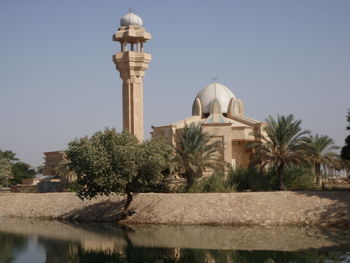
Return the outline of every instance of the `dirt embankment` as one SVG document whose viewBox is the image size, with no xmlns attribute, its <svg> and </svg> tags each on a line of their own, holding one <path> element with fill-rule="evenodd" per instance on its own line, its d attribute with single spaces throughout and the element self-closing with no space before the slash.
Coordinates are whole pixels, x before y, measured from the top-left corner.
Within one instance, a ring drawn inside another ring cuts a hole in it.
<svg viewBox="0 0 350 263">
<path fill-rule="evenodd" d="M 238 193 L 188 194 L 136 194 L 130 208 L 136 212 L 122 223 L 136 224 L 149 223 L 153 224 L 194 225 L 198 224 L 215 225 L 329 225 L 350 226 L 350 191 L 316 192 L 272 192 Z M 49 193 L 47 194 L 0 194 L 0 216 L 11 217 L 21 217 L 84 221 L 97 221 L 114 222 L 118 220 L 125 200 L 123 196 L 101 197 L 83 202 L 72 193 Z"/>
</svg>

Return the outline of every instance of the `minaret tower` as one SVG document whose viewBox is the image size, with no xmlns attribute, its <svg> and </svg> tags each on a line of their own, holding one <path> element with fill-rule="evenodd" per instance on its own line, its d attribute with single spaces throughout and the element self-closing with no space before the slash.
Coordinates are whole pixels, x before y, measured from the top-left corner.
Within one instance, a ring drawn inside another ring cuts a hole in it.
<svg viewBox="0 0 350 263">
<path fill-rule="evenodd" d="M 142 143 L 144 135 L 143 112 L 143 79 L 147 68 L 151 60 L 151 54 L 144 52 L 144 44 L 146 41 L 151 39 L 151 34 L 144 30 L 142 19 L 131 11 L 128 14 L 122 17 L 120 21 L 120 27 L 117 32 L 113 35 L 113 41 L 120 42 L 121 47 L 121 51 L 117 53 L 113 56 L 113 60 L 123 82 L 122 89 L 123 111 L 123 130 L 129 131 L 133 135 Z"/>
</svg>

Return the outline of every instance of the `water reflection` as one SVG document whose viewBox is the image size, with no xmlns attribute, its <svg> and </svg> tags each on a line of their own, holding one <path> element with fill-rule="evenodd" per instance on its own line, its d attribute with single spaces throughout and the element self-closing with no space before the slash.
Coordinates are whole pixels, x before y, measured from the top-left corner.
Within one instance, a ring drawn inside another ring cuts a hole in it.
<svg viewBox="0 0 350 263">
<path fill-rule="evenodd" d="M 0 262 L 2 263 L 13 262 L 15 255 L 19 254 L 24 249 L 26 248 L 28 242 L 28 238 L 24 236 L 20 236 L 11 234 L 4 233 L 0 233 Z"/>
<path fill-rule="evenodd" d="M 79 225 L 56 222 L 18 219 L 0 219 L 0 263 L 16 262 L 16 257 L 25 251 L 29 242 L 34 242 L 38 250 L 44 250 L 47 263 L 72 262 L 118 262 L 129 263 L 144 262 L 167 263 L 173 262 L 182 263 L 244 263 L 249 262 L 266 263 L 283 262 L 290 263 L 294 262 L 313 263 L 350 262 L 350 230 L 289 227 L 215 227 L 205 226 L 197 227 L 153 226 L 137 226 L 129 227 L 110 224 L 85 224 Z M 28 262 L 33 262 L 28 258 Z"/>
</svg>

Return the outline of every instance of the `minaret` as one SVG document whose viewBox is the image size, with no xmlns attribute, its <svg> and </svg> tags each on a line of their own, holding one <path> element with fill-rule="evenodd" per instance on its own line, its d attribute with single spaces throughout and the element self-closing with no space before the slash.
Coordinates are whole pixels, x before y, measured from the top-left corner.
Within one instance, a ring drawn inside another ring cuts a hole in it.
<svg viewBox="0 0 350 263">
<path fill-rule="evenodd" d="M 143 112 L 143 79 L 147 68 L 151 60 L 151 54 L 144 52 L 144 44 L 146 41 L 151 39 L 151 34 L 145 31 L 142 25 L 143 25 L 142 19 L 131 11 L 127 15 L 123 16 L 120 21 L 120 27 L 117 32 L 113 35 L 113 41 L 118 41 L 121 45 L 121 51 L 117 53 L 113 56 L 113 60 L 123 82 L 122 90 L 123 110 L 123 130 L 129 131 L 133 135 L 142 143 L 144 135 Z"/>
</svg>

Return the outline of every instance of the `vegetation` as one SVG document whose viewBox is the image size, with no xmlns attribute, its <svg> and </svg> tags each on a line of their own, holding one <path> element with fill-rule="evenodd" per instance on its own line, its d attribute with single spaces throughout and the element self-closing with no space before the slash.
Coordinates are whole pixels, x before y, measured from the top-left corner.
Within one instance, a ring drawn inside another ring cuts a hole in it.
<svg viewBox="0 0 350 263">
<path fill-rule="evenodd" d="M 350 183 L 350 160 L 348 160 L 342 159 L 342 166 L 345 171 L 347 175 L 347 177 Z"/>
<path fill-rule="evenodd" d="M 129 214 L 128 209 L 133 198 L 133 193 L 152 191 L 166 191 L 164 178 L 173 173 L 174 167 L 177 174 L 187 181 L 182 191 L 195 193 L 202 192 L 262 191 L 275 190 L 303 190 L 318 189 L 314 179 L 319 183 L 321 179 L 321 172 L 331 171 L 341 169 L 338 155 L 334 152 L 337 148 L 329 136 L 311 135 L 309 131 L 302 130 L 300 120 L 295 120 L 294 115 L 282 116 L 278 115 L 276 120 L 270 116 L 266 119 L 267 124 L 264 130 L 264 135 L 259 135 L 261 140 L 247 145 L 253 150 L 250 167 L 246 169 L 239 169 L 235 171 L 224 172 L 225 165 L 220 155 L 223 146 L 221 142 L 213 141 L 210 135 L 204 132 L 201 126 L 194 124 L 186 125 L 176 139 L 176 147 L 172 148 L 162 141 L 152 140 L 139 144 L 136 139 L 128 133 L 118 133 L 114 130 L 107 129 L 96 133 L 90 138 L 86 137 L 70 142 L 66 153 L 69 160 L 59 165 L 56 170 L 60 176 L 67 179 L 73 170 L 78 179 L 76 184 L 72 188 L 76 187 L 80 198 L 91 198 L 97 195 L 109 195 L 113 193 L 124 193 L 128 196 L 124 208 L 124 216 Z"/>
<path fill-rule="evenodd" d="M 36 173 L 35 169 L 31 168 L 31 167 L 29 164 L 21 162 L 17 162 L 12 165 L 12 174 L 14 176 L 10 179 L 10 183 L 13 185 L 17 184 L 21 184 L 23 179 L 30 179 L 34 178 Z"/>
<path fill-rule="evenodd" d="M 65 159 L 66 160 L 61 161 L 54 169 L 57 174 L 61 180 L 61 181 L 64 186 L 64 187 L 69 185 L 69 184 L 77 179 L 77 178 L 76 174 L 72 171 L 70 165 L 70 161 Z"/>
<path fill-rule="evenodd" d="M 198 193 L 217 192 L 235 192 L 236 190 L 236 185 L 234 184 L 230 184 L 227 179 L 223 173 L 214 173 L 214 174 L 204 178 L 194 183 L 187 191 L 187 192 L 194 193 Z"/>
<path fill-rule="evenodd" d="M 313 164 L 316 177 L 316 184 L 319 185 L 321 184 L 321 169 L 325 170 L 324 171 L 333 169 L 339 162 L 338 155 L 333 151 L 339 149 L 339 147 L 335 145 L 333 139 L 325 135 L 319 136 L 317 133 L 315 136 L 311 135 L 305 140 L 308 146 L 309 151 L 308 158 L 310 158 L 310 162 Z"/>
<path fill-rule="evenodd" d="M 270 116 L 266 119 L 267 125 L 264 129 L 266 136 L 260 134 L 261 141 L 252 143 L 247 146 L 253 149 L 253 153 L 251 159 L 251 165 L 259 167 L 262 169 L 266 167 L 273 167 L 276 171 L 277 176 L 279 183 L 279 190 L 286 190 L 285 179 L 285 168 L 291 165 L 298 165 L 307 164 L 308 162 L 306 155 L 307 148 L 305 135 L 309 134 L 309 131 L 303 131 L 300 126 L 301 124 L 301 120 L 295 120 L 293 115 L 283 116 L 278 115 L 276 120 Z"/>
<path fill-rule="evenodd" d="M 8 187 L 10 184 L 10 179 L 14 178 L 13 177 L 12 170 L 12 166 L 11 162 L 5 159 L 0 159 L 0 184 L 1 184 Z"/>
<path fill-rule="evenodd" d="M 277 176 L 276 169 L 272 167 L 264 170 L 251 167 L 246 169 L 231 170 L 227 176 L 227 182 L 229 186 L 234 186 L 237 191 L 264 191 L 279 190 L 279 179 Z M 285 184 L 286 190 L 313 190 L 317 188 L 314 182 L 314 176 L 310 168 L 292 165 L 285 167 L 284 172 Z"/>
<path fill-rule="evenodd" d="M 301 166 L 303 167 L 293 165 L 288 167 L 285 171 L 286 185 L 286 189 L 289 190 L 293 191 L 300 190 L 298 191 L 305 190 L 321 190 L 320 186 L 316 185 L 315 182 L 314 177 L 315 177 L 313 172 L 311 168 L 309 167 Z"/>
<path fill-rule="evenodd" d="M 341 157 L 346 160 L 350 160 L 350 135 L 348 135 L 345 140 L 345 144 L 341 151 Z M 348 125 L 346 129 L 349 130 L 350 130 L 350 110 L 348 110 L 347 121 L 348 121 Z"/>
<path fill-rule="evenodd" d="M 35 177 L 35 169 L 32 169 L 30 165 L 20 161 L 16 156 L 14 152 L 8 150 L 6 151 L 0 151 L 0 184 L 7 186 L 13 185 L 21 183 L 23 179 L 30 179 Z"/>
<path fill-rule="evenodd" d="M 7 150 L 4 151 L 0 150 L 0 159 L 4 159 L 10 162 L 19 161 L 19 159 L 17 158 L 15 153 L 11 151 Z"/>
<path fill-rule="evenodd" d="M 175 160 L 177 169 L 180 175 L 186 179 L 188 190 L 194 184 L 195 180 L 203 176 L 204 172 L 210 170 L 223 170 L 224 164 L 220 157 L 219 153 L 223 146 L 220 141 L 212 141 L 210 135 L 204 132 L 201 126 L 191 123 L 188 127 L 187 124 L 177 138 L 175 152 L 176 150 Z"/>
<path fill-rule="evenodd" d="M 92 198 L 98 195 L 109 195 L 113 193 L 123 193 L 127 194 L 127 200 L 124 207 L 124 216 L 130 214 L 128 210 L 133 197 L 133 193 L 152 191 L 159 189 L 163 182 L 165 176 L 169 170 L 169 160 L 172 150 L 170 146 L 158 140 L 150 140 L 140 144 L 135 137 L 126 132 L 118 133 L 113 129 L 108 129 L 95 133 L 91 138 L 85 137 L 70 142 L 66 153 L 70 162 L 69 166 L 77 174 L 78 191 L 78 195 L 81 199 L 88 198 Z"/>
</svg>

